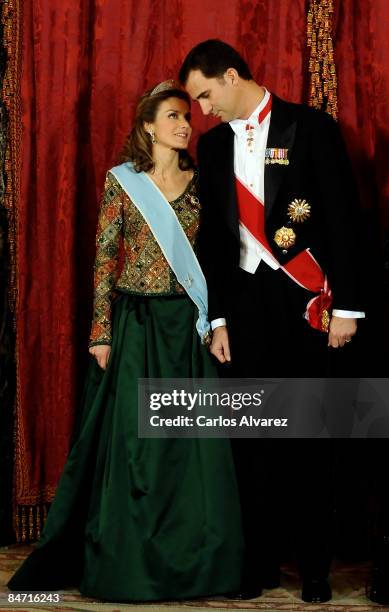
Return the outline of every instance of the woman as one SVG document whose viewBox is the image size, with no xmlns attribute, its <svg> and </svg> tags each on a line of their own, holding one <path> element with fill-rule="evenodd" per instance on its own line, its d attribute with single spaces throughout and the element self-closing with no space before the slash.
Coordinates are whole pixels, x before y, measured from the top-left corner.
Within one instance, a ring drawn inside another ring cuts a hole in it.
<svg viewBox="0 0 389 612">
<path fill-rule="evenodd" d="M 94 311 L 90 347 L 94 359 L 87 377 L 82 406 L 68 459 L 39 544 L 7 585 L 14 590 L 56 590 L 68 586 L 78 586 L 83 595 L 118 601 L 139 601 L 187 598 L 234 591 L 239 587 L 242 541 L 238 500 L 228 440 L 168 439 L 138 439 L 137 379 L 142 377 L 197 378 L 215 376 L 214 368 L 196 330 L 204 335 L 208 328 L 201 296 L 193 294 L 192 278 L 184 290 L 168 263 L 169 246 L 158 233 L 158 242 L 151 230 L 163 232 L 167 223 L 177 223 L 174 241 L 185 240 L 194 275 L 201 279 L 194 253 L 200 206 L 197 196 L 197 175 L 187 151 L 191 133 L 189 97 L 175 82 L 166 81 L 145 94 L 138 104 L 135 122 L 125 148 L 127 163 L 108 171 L 99 219 L 96 244 Z M 125 263 L 117 281 L 119 245 L 123 240 Z M 172 265 L 178 269 L 183 260 L 181 255 Z M 148 197 L 148 210 L 141 208 Z"/>
</svg>

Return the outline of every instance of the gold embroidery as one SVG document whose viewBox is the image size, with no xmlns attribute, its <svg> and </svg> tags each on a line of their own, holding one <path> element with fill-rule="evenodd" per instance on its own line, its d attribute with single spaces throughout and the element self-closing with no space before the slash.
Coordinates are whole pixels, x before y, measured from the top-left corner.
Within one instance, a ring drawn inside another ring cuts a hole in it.
<svg viewBox="0 0 389 612">
<path fill-rule="evenodd" d="M 322 329 L 324 332 L 328 332 L 330 320 L 330 318 L 328 310 L 324 309 L 322 313 L 321 321 Z"/>
<path fill-rule="evenodd" d="M 8 223 L 8 240 L 10 255 L 10 265 L 8 291 L 9 304 L 13 315 L 13 324 L 16 329 L 16 308 L 18 289 L 17 260 L 17 243 L 18 207 L 20 195 L 21 157 L 22 122 L 21 95 L 21 73 L 22 61 L 21 56 L 22 34 L 22 9 L 23 3 L 19 0 L 3 0 L 2 6 L 0 10 L 0 24 L 2 28 L 4 51 L 6 55 L 5 66 L 1 90 L 1 96 L 8 113 L 8 126 L 7 131 L 3 136 L 5 143 L 5 149 L 2 153 L 6 178 L 5 190 L 2 196 L 3 203 L 7 211 Z"/>
</svg>

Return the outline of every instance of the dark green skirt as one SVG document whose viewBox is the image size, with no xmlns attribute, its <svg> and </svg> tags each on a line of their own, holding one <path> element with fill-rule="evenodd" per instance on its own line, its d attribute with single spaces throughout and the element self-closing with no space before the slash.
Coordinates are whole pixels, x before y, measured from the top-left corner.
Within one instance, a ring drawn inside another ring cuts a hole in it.
<svg viewBox="0 0 389 612">
<path fill-rule="evenodd" d="M 77 585 L 83 595 L 116 601 L 136 601 L 189 598 L 229 592 L 238 589 L 240 581 L 243 543 L 238 496 L 229 441 L 213 439 L 139 439 L 137 435 L 137 379 L 141 377 L 216 377 L 215 369 L 195 330 L 197 310 L 187 296 L 147 298 L 121 294 L 114 306 L 112 352 L 105 372 L 92 360 L 70 452 L 40 540 L 35 550 L 25 561 L 7 585 L 13 590 L 54 590 Z"/>
</svg>

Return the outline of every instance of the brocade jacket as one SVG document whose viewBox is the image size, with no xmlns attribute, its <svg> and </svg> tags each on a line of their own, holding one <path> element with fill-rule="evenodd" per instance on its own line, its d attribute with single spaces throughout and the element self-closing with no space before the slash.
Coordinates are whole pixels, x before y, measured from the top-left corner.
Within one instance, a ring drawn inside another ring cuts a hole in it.
<svg viewBox="0 0 389 612">
<path fill-rule="evenodd" d="M 108 171 L 99 214 L 96 241 L 96 255 L 94 269 L 94 298 L 92 326 L 89 346 L 105 344 L 109 346 L 112 342 L 111 316 L 112 302 L 118 292 L 146 296 L 164 296 L 184 294 L 186 290 L 177 280 L 144 218 L 113 175 Z M 200 205 L 197 195 L 198 176 L 196 172 L 183 193 L 176 199 L 170 203 L 193 248 L 196 249 L 196 239 L 199 225 Z M 119 266 L 121 247 L 124 252 L 124 264 Z"/>
</svg>

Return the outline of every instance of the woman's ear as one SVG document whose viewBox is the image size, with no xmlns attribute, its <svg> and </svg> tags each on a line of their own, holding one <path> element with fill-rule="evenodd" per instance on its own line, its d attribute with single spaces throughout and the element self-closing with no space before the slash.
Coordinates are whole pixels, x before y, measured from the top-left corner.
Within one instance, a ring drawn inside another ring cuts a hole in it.
<svg viewBox="0 0 389 612">
<path fill-rule="evenodd" d="M 154 144 L 157 142 L 155 135 L 154 128 L 152 123 L 144 122 L 144 128 L 146 132 L 147 133 L 148 133 L 151 139 L 151 143 Z"/>
</svg>

